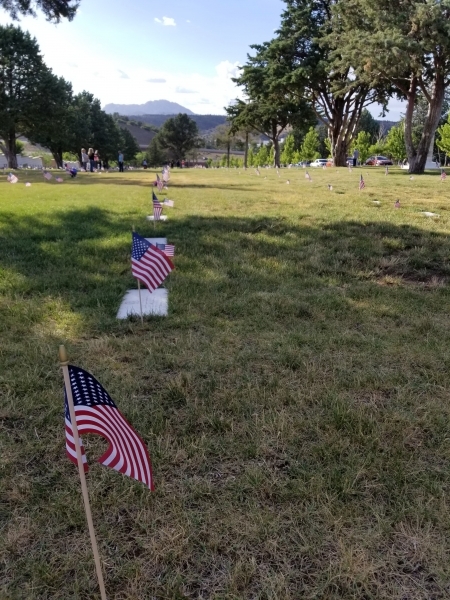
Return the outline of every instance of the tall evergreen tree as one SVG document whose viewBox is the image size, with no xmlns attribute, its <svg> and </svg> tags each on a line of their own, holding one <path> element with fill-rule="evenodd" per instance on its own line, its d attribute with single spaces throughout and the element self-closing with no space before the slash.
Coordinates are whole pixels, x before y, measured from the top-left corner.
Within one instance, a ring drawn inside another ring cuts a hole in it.
<svg viewBox="0 0 450 600">
<path fill-rule="evenodd" d="M 355 70 L 355 77 L 373 88 L 381 84 L 390 85 L 397 96 L 406 100 L 405 125 L 405 141 L 410 173 L 423 173 L 428 153 L 441 115 L 445 90 L 450 81 L 450 0 L 379 0 L 375 3 L 371 0 L 343 0 L 334 7 L 333 35 L 328 37 L 341 58 L 340 65 L 351 64 Z M 428 105 L 420 139 L 415 143 L 413 120 L 415 107 L 420 93 L 424 96 Z"/>
<path fill-rule="evenodd" d="M 199 136 L 198 128 L 196 122 L 187 115 L 181 113 L 166 121 L 159 131 L 158 136 L 158 140 L 161 147 L 169 152 L 175 160 L 180 160 L 185 158 L 187 153 L 194 148 L 198 142 Z"/>
<path fill-rule="evenodd" d="M 43 61 L 36 40 L 18 27 L 9 26 L 0 26 L 0 149 L 4 152 L 10 168 L 17 168 L 17 162 L 15 154 L 15 143 L 17 138 L 25 132 L 41 126 L 52 118 L 51 114 L 46 108 L 46 101 L 47 87 L 54 82 L 54 77 Z"/>
<path fill-rule="evenodd" d="M 11 15 L 12 19 L 17 19 L 21 16 L 36 16 L 35 8 L 39 9 L 46 16 L 47 20 L 58 23 L 63 17 L 69 20 L 73 20 L 80 2 L 72 0 L 0 0 L 0 7 Z"/>
<path fill-rule="evenodd" d="M 327 126 L 333 158 L 337 166 L 345 166 L 349 146 L 355 134 L 356 128 L 364 107 L 376 101 L 384 102 L 384 98 L 382 86 L 371 86 L 355 76 L 350 61 L 344 66 L 339 60 L 338 49 L 332 49 L 327 36 L 332 33 L 331 15 L 333 5 L 348 0 L 284 0 L 286 6 L 277 36 L 268 47 L 268 54 L 270 62 L 276 65 L 276 86 L 285 91 L 298 100 L 308 99 L 318 119 Z"/>
</svg>

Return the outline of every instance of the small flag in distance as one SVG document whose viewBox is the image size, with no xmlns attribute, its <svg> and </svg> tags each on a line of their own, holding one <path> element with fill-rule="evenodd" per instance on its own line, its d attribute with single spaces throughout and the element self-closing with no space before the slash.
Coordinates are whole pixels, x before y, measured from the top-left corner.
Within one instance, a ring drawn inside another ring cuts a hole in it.
<svg viewBox="0 0 450 600">
<path fill-rule="evenodd" d="M 159 249 L 167 255 L 165 256 L 174 257 L 175 251 L 175 246 L 171 244 L 163 244 L 157 243 L 156 245 L 158 249 Z"/>
<path fill-rule="evenodd" d="M 400 209 L 400 201 L 401 200 L 397 199 L 394 205 L 394 207 L 398 209 L 399 207 Z"/>
<path fill-rule="evenodd" d="M 162 212 L 163 207 L 154 192 L 152 192 L 153 209 L 153 213 L 154 219 L 155 221 L 160 220 L 160 219 Z"/>
<path fill-rule="evenodd" d="M 360 190 L 364 189 L 365 188 L 365 184 L 362 173 L 360 176 L 359 189 Z"/>
<path fill-rule="evenodd" d="M 7 181 L 12 184 L 16 184 L 18 181 L 18 180 L 17 176 L 12 173 L 10 173 L 7 177 Z"/>
<path fill-rule="evenodd" d="M 52 178 L 52 177 L 51 173 L 50 173 L 46 171 L 44 171 L 43 175 L 46 180 L 50 181 Z"/>
</svg>

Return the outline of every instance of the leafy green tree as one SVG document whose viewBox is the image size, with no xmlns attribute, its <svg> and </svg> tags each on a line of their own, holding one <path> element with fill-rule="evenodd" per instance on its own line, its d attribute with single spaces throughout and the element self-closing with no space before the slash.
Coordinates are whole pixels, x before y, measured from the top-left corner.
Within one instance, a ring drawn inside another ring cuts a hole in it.
<svg viewBox="0 0 450 600">
<path fill-rule="evenodd" d="M 23 155 L 25 147 L 25 143 L 19 140 L 16 140 L 15 145 L 15 154 L 18 155 Z"/>
<path fill-rule="evenodd" d="M 405 125 L 405 142 L 410 173 L 422 173 L 425 168 L 428 152 L 441 116 L 446 86 L 450 83 L 450 37 L 449 33 L 450 5 L 449 0 L 378 0 L 375 7 L 372 0 L 346 0 L 335 4 L 333 35 L 328 38 L 342 58 L 342 64 L 352 65 L 355 78 L 364 81 L 371 87 L 384 84 L 391 87 L 393 93 L 406 100 Z M 415 106 L 421 93 L 425 96 L 428 107 L 419 141 L 415 142 L 413 132 L 413 119 Z"/>
<path fill-rule="evenodd" d="M 250 147 L 248 151 L 247 158 L 247 163 L 249 167 L 255 166 L 254 159 L 254 152 L 252 147 Z"/>
<path fill-rule="evenodd" d="M 356 135 L 363 131 L 370 134 L 370 143 L 372 144 L 376 142 L 379 132 L 380 127 L 378 122 L 374 118 L 370 112 L 365 107 L 362 112 L 355 131 Z"/>
<path fill-rule="evenodd" d="M 311 127 L 305 137 L 301 147 L 300 152 L 301 160 L 308 161 L 312 161 L 321 156 L 318 151 L 319 143 L 319 138 L 316 130 L 312 127 Z"/>
<path fill-rule="evenodd" d="M 195 147 L 198 141 L 199 133 L 196 122 L 190 118 L 187 114 L 180 114 L 168 119 L 160 129 L 157 137 L 162 148 L 167 150 L 175 160 L 180 160 L 184 159 L 187 153 Z"/>
<path fill-rule="evenodd" d="M 16 139 L 26 131 L 31 131 L 52 119 L 52 115 L 46 109 L 47 86 L 53 81 L 54 76 L 44 63 L 36 40 L 18 27 L 9 26 L 0 26 L 0 147 L 7 159 L 9 168 L 17 168 L 17 162 L 15 154 L 15 147 Z"/>
<path fill-rule="evenodd" d="M 269 162 L 269 152 L 268 148 L 266 144 L 262 144 L 256 156 L 255 157 L 255 161 L 256 165 L 254 166 L 264 166 L 268 164 Z"/>
<path fill-rule="evenodd" d="M 124 155 L 125 161 L 133 161 L 138 153 L 140 152 L 140 147 L 134 136 L 133 136 L 129 130 L 125 129 L 120 130 L 121 135 L 120 148 Z"/>
<path fill-rule="evenodd" d="M 437 132 L 439 137 L 436 141 L 438 148 L 443 151 L 446 156 L 450 156 L 450 113 L 448 116 L 447 122 L 442 125 L 442 126 L 438 128 Z"/>
<path fill-rule="evenodd" d="M 36 16 L 35 7 L 42 11 L 49 21 L 59 23 L 63 17 L 71 21 L 74 17 L 80 2 L 69 0 L 0 0 L 0 7 L 4 10 L 9 13 L 12 18 L 17 20 L 21 16 Z"/>
<path fill-rule="evenodd" d="M 286 137 L 281 154 L 281 162 L 284 164 L 289 164 L 293 163 L 294 159 L 294 155 L 296 150 L 295 145 L 295 139 L 293 134 L 290 134 Z"/>
<path fill-rule="evenodd" d="M 384 86 L 375 87 L 355 76 L 351 63 L 343 61 L 338 48 L 332 46 L 328 36 L 333 35 L 331 21 L 332 10 L 334 5 L 348 0 L 284 0 L 286 7 L 282 15 L 282 21 L 276 37 L 270 44 L 267 51 L 268 62 L 273 65 L 273 78 L 272 85 L 283 90 L 296 99 L 306 99 L 310 104 L 316 116 L 328 129 L 328 136 L 331 142 L 331 152 L 336 166 L 345 166 L 349 147 L 364 108 L 375 101 L 384 102 Z"/>
<path fill-rule="evenodd" d="M 370 155 L 370 148 L 372 144 L 372 136 L 370 132 L 360 131 L 352 144 L 351 150 L 357 149 L 359 152 L 359 159 L 362 165 L 368 159 Z"/>
<path fill-rule="evenodd" d="M 147 158 L 149 166 L 154 167 L 158 167 L 162 165 L 166 162 L 167 155 L 162 149 L 159 142 L 158 136 L 155 136 L 151 141 L 147 151 Z"/>
<path fill-rule="evenodd" d="M 404 132 L 404 124 L 400 122 L 400 124 L 391 128 L 388 133 L 386 137 L 386 141 L 385 146 L 387 152 L 394 160 L 401 161 L 407 157 Z"/>
<path fill-rule="evenodd" d="M 34 122 L 23 131 L 30 141 L 41 144 L 50 150 L 57 166 L 62 168 L 63 164 L 63 153 L 71 148 L 69 139 L 72 134 L 70 115 L 70 111 L 73 100 L 71 84 L 63 79 L 49 74 L 46 86 L 45 106 L 41 109 L 51 116 L 51 118 Z"/>
</svg>

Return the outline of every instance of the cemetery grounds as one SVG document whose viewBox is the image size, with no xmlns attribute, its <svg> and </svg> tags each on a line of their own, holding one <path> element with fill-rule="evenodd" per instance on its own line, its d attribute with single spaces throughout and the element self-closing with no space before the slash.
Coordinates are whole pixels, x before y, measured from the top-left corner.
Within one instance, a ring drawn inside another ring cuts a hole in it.
<svg viewBox="0 0 450 600">
<path fill-rule="evenodd" d="M 99 597 L 77 472 L 65 455 L 62 377 L 57 357 L 58 345 L 65 342 L 71 361 L 96 376 L 147 443 L 152 460 L 156 490 L 152 494 L 143 485 L 95 463 L 106 444 L 96 436 L 84 436 L 90 468 L 88 486 L 109 599 L 163 599 L 442 599 L 450 597 L 450 517 L 449 498 L 450 418 L 449 282 L 450 278 L 450 181 L 439 181 L 439 172 L 411 178 L 405 171 L 366 169 L 310 169 L 311 183 L 302 169 L 263 170 L 173 170 L 167 197 L 176 201 L 166 223 L 150 224 L 152 171 L 93 175 L 81 173 L 75 181 L 46 182 L 40 173 L 18 173 L 19 183 L 0 182 L 0 490 L 1 498 L 0 597 L 7 599 L 90 599 Z M 175 271 L 168 277 L 169 316 L 116 321 L 116 313 L 125 291 L 137 287 L 130 270 L 131 227 L 144 236 L 162 235 L 175 245 Z M 357 190 L 361 172 L 367 188 Z M 426 218 L 423 211 L 440 215 Z"/>
</svg>

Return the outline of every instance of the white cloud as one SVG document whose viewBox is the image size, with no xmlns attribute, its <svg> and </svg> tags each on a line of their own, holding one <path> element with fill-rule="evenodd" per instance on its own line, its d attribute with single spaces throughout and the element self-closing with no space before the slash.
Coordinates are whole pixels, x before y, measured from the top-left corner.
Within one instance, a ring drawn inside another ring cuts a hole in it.
<svg viewBox="0 0 450 600">
<path fill-rule="evenodd" d="M 188 23 L 192 23 L 191 22 L 189 19 L 185 21 Z"/>
<path fill-rule="evenodd" d="M 165 26 L 176 26 L 176 22 L 175 22 L 174 18 L 164 16 L 163 15 L 162 20 L 156 17 L 155 16 L 154 21 Z"/>
<path fill-rule="evenodd" d="M 166 83 L 167 80 L 164 78 L 160 78 L 157 77 L 153 78 L 148 78 L 146 81 L 149 83 L 155 83 L 159 84 Z"/>
<path fill-rule="evenodd" d="M 184 94 L 193 94 L 198 93 L 194 90 L 192 90 L 188 88 L 180 87 L 182 86 L 177 86 L 175 90 L 175 93 Z"/>
<path fill-rule="evenodd" d="M 123 71 L 119 69 L 117 69 L 118 72 L 120 76 L 120 78 L 125 79 L 129 79 L 129 78 L 128 74 Z"/>
</svg>

